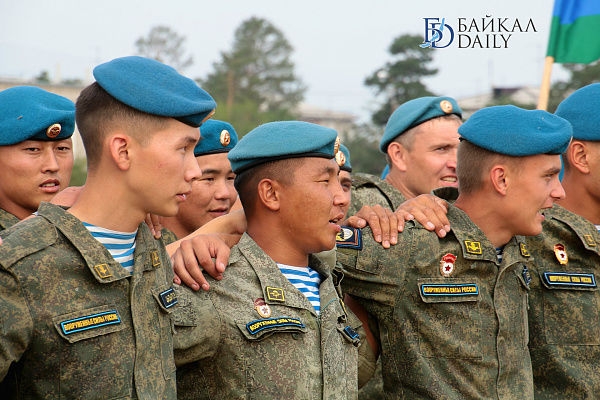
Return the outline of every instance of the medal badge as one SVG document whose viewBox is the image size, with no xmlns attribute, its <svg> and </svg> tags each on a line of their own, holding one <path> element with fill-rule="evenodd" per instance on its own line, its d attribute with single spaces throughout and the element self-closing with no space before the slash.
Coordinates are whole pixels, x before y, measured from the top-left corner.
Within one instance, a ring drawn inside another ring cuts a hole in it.
<svg viewBox="0 0 600 400">
<path fill-rule="evenodd" d="M 259 298 L 254 301 L 254 308 L 257 312 L 262 318 L 269 318 L 271 315 L 271 311 L 270 307 L 265 301 L 263 298 Z"/>
<path fill-rule="evenodd" d="M 457 256 L 454 255 L 450 253 L 448 253 L 444 255 L 440 261 L 440 271 L 442 275 L 442 276 L 447 277 L 451 276 L 453 272 L 455 267 L 454 263 L 456 260 Z"/>
</svg>

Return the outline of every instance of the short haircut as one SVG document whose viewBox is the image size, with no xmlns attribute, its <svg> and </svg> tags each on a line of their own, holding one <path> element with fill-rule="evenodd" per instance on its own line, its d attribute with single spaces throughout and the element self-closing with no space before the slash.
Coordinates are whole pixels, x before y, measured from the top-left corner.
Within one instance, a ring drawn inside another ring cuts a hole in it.
<svg viewBox="0 0 600 400">
<path fill-rule="evenodd" d="M 236 174 L 234 185 L 240 199 L 240 201 L 247 216 L 252 214 L 257 202 L 257 187 L 259 182 L 264 179 L 271 179 L 277 181 L 285 186 L 289 186 L 293 184 L 295 179 L 295 172 L 303 161 L 303 158 L 292 158 L 288 159 L 272 161 L 261 164 Z"/>
<path fill-rule="evenodd" d="M 456 167 L 459 189 L 459 193 L 464 194 L 472 193 L 482 188 L 486 178 L 487 174 L 494 164 L 505 164 L 517 172 L 521 164 L 522 158 L 505 155 L 490 151 L 477 146 L 466 140 L 462 140 L 458 146 L 457 155 L 457 167 Z"/>
<path fill-rule="evenodd" d="M 96 168 L 101 158 L 104 138 L 111 131 L 117 129 L 123 129 L 126 133 L 134 138 L 143 145 L 147 144 L 152 133 L 165 128 L 168 122 L 169 118 L 156 116 L 139 111 L 122 103 L 111 96 L 96 82 L 95 82 L 82 90 L 76 102 L 76 122 L 86 152 L 88 171 Z"/>
<path fill-rule="evenodd" d="M 422 130 L 423 130 L 423 125 L 428 122 L 434 122 L 442 120 L 455 121 L 461 124 L 463 120 L 458 115 L 454 114 L 449 114 L 436 117 L 431 119 L 409 129 L 405 131 L 395 138 L 392 142 L 400 143 L 406 150 L 410 152 L 414 143 L 416 134 Z M 386 152 L 386 160 L 388 165 L 392 166 L 391 160 L 388 154 Z"/>
</svg>

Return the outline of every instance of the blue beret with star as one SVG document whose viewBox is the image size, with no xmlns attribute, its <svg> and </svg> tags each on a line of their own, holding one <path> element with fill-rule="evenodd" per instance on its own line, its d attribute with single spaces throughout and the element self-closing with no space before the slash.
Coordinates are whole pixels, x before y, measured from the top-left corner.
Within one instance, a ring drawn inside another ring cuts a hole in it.
<svg viewBox="0 0 600 400">
<path fill-rule="evenodd" d="M 562 154 L 569 145 L 572 135 L 572 126 L 568 121 L 558 116 L 542 110 L 527 110 L 511 105 L 489 107 L 478 110 L 464 123 L 459 127 L 458 131 L 462 139 L 465 139 L 479 147 L 501 154 L 512 156 L 526 156 L 540 154 Z"/>
<path fill-rule="evenodd" d="M 405 102 L 396 109 L 389 118 L 385 128 L 383 136 L 380 142 L 380 150 L 386 154 L 388 145 L 397 137 L 406 131 L 422 123 L 437 117 L 450 114 L 455 114 L 462 119 L 462 111 L 454 98 L 444 96 L 440 97 L 429 96 L 422 97 Z"/>
<path fill-rule="evenodd" d="M 266 162 L 299 157 L 321 157 L 330 159 L 334 158 L 339 146 L 339 139 L 336 131 L 316 124 L 300 121 L 277 121 L 263 124 L 246 134 L 228 154 L 228 158 L 231 164 L 233 172 L 238 173 Z"/>
<path fill-rule="evenodd" d="M 119 101 L 139 111 L 158 116 L 173 118 L 191 126 L 198 127 L 209 117 L 213 114 L 217 104 L 212 97 L 192 80 L 180 74 L 173 68 L 155 60 L 137 56 L 121 57 L 94 67 L 93 74 L 97 82 L 106 92 Z"/>
<path fill-rule="evenodd" d="M 573 128 L 573 138 L 576 139 L 590 141 L 600 141 L 600 116 L 599 112 L 600 102 L 600 83 L 595 83 L 586 86 L 575 91 L 571 95 L 561 102 L 554 113 L 570 122 Z"/>
<path fill-rule="evenodd" d="M 352 172 L 352 169 L 349 149 L 344 145 L 340 143 L 339 150 L 335 156 L 337 162 L 341 170 L 349 172 Z"/>
<path fill-rule="evenodd" d="M 224 121 L 209 119 L 200 126 L 200 139 L 194 149 L 194 153 L 195 157 L 210 154 L 229 152 L 238 142 L 238 136 L 232 125 Z"/>
<path fill-rule="evenodd" d="M 27 140 L 46 141 L 52 141 L 63 140 L 71 137 L 74 131 L 75 123 L 75 106 L 72 101 L 64 97 L 33 86 L 16 86 L 0 92 L 0 146 L 13 145 Z"/>
</svg>

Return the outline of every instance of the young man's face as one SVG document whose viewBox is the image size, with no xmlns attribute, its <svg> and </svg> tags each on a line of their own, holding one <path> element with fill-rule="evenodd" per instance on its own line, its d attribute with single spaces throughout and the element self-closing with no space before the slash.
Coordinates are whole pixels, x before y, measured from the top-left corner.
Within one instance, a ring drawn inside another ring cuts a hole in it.
<svg viewBox="0 0 600 400">
<path fill-rule="evenodd" d="M 516 171 L 508 172 L 509 185 L 507 189 L 507 206 L 505 210 L 510 224 L 512 224 L 513 235 L 521 235 L 532 236 L 542 233 L 543 210 L 552 207 L 554 202 L 565 197 L 565 193 L 558 178 L 561 167 L 560 157 L 556 155 L 536 155 L 523 158 L 519 164 Z"/>
<path fill-rule="evenodd" d="M 335 160 L 315 157 L 303 158 L 298 169 L 294 173 L 294 180 L 293 184 L 283 187 L 280 214 L 283 222 L 289 226 L 289 241 L 301 252 L 307 254 L 328 250 L 334 248 L 336 235 L 340 230 L 338 223 L 344 218 L 344 209 L 348 207 L 346 198 L 339 181 L 338 174 L 339 168 Z"/>
<path fill-rule="evenodd" d="M 341 170 L 339 173 L 339 180 L 343 190 L 344 196 L 344 205 L 343 209 L 344 215 L 345 217 L 350 206 L 351 200 L 351 195 L 352 181 L 350 172 Z"/>
<path fill-rule="evenodd" d="M 200 136 L 198 128 L 192 127 L 175 120 L 171 119 L 163 130 L 154 133 L 145 145 L 135 144 L 134 154 L 138 154 L 132 161 L 130 184 L 137 198 L 137 203 L 144 212 L 164 216 L 174 216 L 178 211 L 180 206 L 191 192 L 193 180 L 201 177 L 201 171 L 194 156 L 193 150 Z"/>
<path fill-rule="evenodd" d="M 197 162 L 202 172 L 201 177 L 192 183 L 192 191 L 187 197 L 186 201 L 181 204 L 176 218 L 190 233 L 197 229 L 216 217 L 229 213 L 237 198 L 237 193 L 233 184 L 235 176 L 232 170 L 226 153 L 204 155 L 196 157 Z"/>
<path fill-rule="evenodd" d="M 455 120 L 437 119 L 424 122 L 419 128 L 419 131 L 415 133 L 413 144 L 407 153 L 406 164 L 406 171 L 403 177 L 403 184 L 409 197 L 415 197 L 421 194 L 429 193 L 434 189 L 441 187 L 458 187 L 456 172 L 456 158 L 459 141 L 458 129 L 460 122 Z"/>
<path fill-rule="evenodd" d="M 11 146 L 0 146 L 0 207 L 14 215 L 20 219 L 24 219 L 36 211 L 42 201 L 50 201 L 55 194 L 68 186 L 70 181 L 74 162 L 71 139 L 57 141 L 40 141 L 28 140 Z"/>
</svg>

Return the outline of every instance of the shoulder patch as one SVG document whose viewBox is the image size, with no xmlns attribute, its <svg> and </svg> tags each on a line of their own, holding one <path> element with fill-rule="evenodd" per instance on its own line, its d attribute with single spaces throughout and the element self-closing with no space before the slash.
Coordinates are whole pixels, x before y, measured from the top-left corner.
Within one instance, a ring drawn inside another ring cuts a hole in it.
<svg viewBox="0 0 600 400">
<path fill-rule="evenodd" d="M 347 248 L 359 250 L 362 250 L 362 232 L 358 229 L 345 226 L 342 226 L 340 232 L 336 236 L 336 246 L 339 248 Z"/>
<path fill-rule="evenodd" d="M 35 217 L 19 223 L 2 232 L 2 236 L 3 242 L 0 246 L 0 264 L 8 268 L 19 260 L 27 256 L 43 249 L 55 243 L 58 237 L 58 234 L 55 227 L 44 218 L 40 217 Z"/>
</svg>

